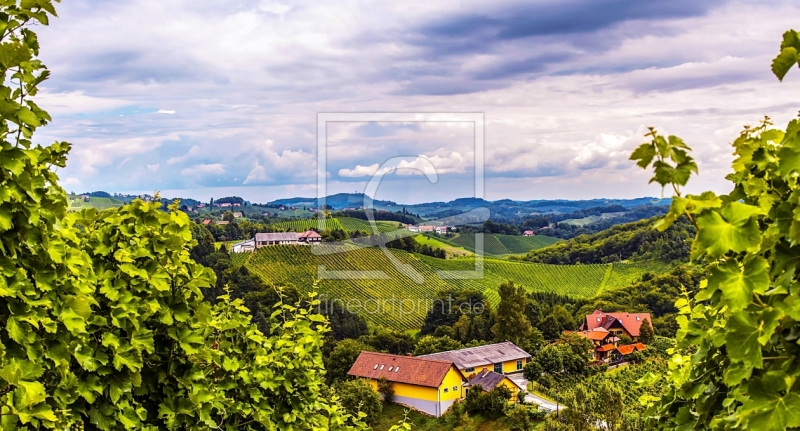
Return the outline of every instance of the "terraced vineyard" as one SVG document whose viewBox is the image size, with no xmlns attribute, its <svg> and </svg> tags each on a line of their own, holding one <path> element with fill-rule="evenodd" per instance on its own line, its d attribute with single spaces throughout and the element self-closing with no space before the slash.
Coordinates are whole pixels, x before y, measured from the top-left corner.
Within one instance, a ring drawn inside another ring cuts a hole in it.
<svg viewBox="0 0 800 431">
<path fill-rule="evenodd" d="M 372 229 L 368 221 L 355 218 L 343 217 L 337 218 L 326 219 L 326 229 L 338 229 L 351 232 L 356 231 L 361 231 L 372 232 Z M 302 219 L 272 224 L 272 226 L 281 230 L 300 232 L 318 228 L 318 219 Z M 397 222 L 381 221 L 376 221 L 377 227 L 380 232 L 390 232 L 398 229 Z"/>
<path fill-rule="evenodd" d="M 531 250 L 545 247 L 553 244 L 559 241 L 559 239 L 545 236 L 538 236 L 528 237 L 498 234 L 484 234 L 484 254 L 489 255 L 501 255 L 526 253 Z M 463 233 L 451 238 L 439 239 L 444 242 L 448 242 L 474 252 L 475 250 L 475 234 L 469 233 Z"/>
<path fill-rule="evenodd" d="M 270 283 L 292 283 L 302 290 L 309 290 L 317 278 L 322 278 L 317 285 L 323 297 L 350 300 L 369 309 L 360 311 L 371 324 L 405 330 L 420 327 L 431 300 L 443 289 L 476 289 L 482 291 L 495 304 L 500 300 L 495 290 L 503 282 L 510 279 L 532 291 L 546 291 L 583 297 L 591 297 L 604 290 L 621 288 L 637 280 L 646 271 L 663 271 L 667 265 L 650 263 L 581 265 L 552 265 L 514 262 L 489 258 L 485 258 L 483 278 L 472 279 L 456 279 L 440 276 L 439 270 L 474 271 L 474 258 L 461 258 L 445 260 L 390 249 L 391 255 L 409 270 L 401 272 L 379 248 L 346 247 L 341 253 L 315 254 L 328 246 L 277 246 L 265 247 L 253 253 L 234 254 L 231 261 L 236 265 L 246 265 L 252 272 Z M 363 275 L 351 271 L 373 271 L 372 277 L 348 279 L 342 277 L 343 272 L 331 273 L 329 278 L 321 277 L 318 268 L 329 271 L 350 271 L 351 276 Z"/>
</svg>

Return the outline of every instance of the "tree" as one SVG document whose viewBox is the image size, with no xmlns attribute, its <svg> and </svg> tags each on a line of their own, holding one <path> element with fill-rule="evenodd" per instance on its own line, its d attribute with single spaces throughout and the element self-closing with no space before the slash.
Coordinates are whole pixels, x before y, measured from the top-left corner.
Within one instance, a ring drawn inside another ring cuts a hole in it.
<svg viewBox="0 0 800 431">
<path fill-rule="evenodd" d="M 377 392 L 383 396 L 383 401 L 388 402 L 386 403 L 392 402 L 394 394 L 393 384 L 384 377 L 378 378 L 377 387 Z"/>
<path fill-rule="evenodd" d="M 215 284 L 214 272 L 191 259 L 189 249 L 195 245 L 188 217 L 174 203 L 164 212 L 159 195 L 150 203 L 138 199 L 127 205 L 102 211 L 93 209 L 67 214 L 68 199 L 54 170 L 65 165 L 71 145 L 60 141 L 46 147 L 32 144 L 33 133 L 51 119 L 32 99 L 49 73 L 40 60 L 35 24 L 47 25 L 55 10 L 51 0 L 0 3 L 0 106 L 0 269 L 0 388 L 0 423 L 3 429 L 202 429 L 226 427 L 244 430 L 294 428 L 365 428 L 346 413 L 335 397 L 320 397 L 323 371 L 320 349 L 325 328 L 314 329 L 315 319 L 310 313 L 270 317 L 268 333 L 261 332 L 251 323 L 241 302 L 225 295 L 214 305 L 204 300 L 202 290 Z"/>
<path fill-rule="evenodd" d="M 625 397 L 622 389 L 616 384 L 604 379 L 600 383 L 593 386 L 593 407 L 600 419 L 605 425 L 605 429 L 609 431 L 614 431 L 621 428 L 623 421 L 623 416 L 625 409 Z"/>
<path fill-rule="evenodd" d="M 525 366 L 523 369 L 523 377 L 527 380 L 533 382 L 537 381 L 541 377 L 543 370 L 542 366 L 535 360 L 531 359 Z"/>
<path fill-rule="evenodd" d="M 791 120 L 785 131 L 774 129 L 768 118 L 755 127 L 747 126 L 732 144 L 734 149 L 733 172 L 725 177 L 732 182 L 733 190 L 724 196 L 709 191 L 698 195 L 683 195 L 682 188 L 697 170 L 688 146 L 676 136 L 664 137 L 652 129 L 647 135 L 650 141 L 638 147 L 630 157 L 642 168 L 653 167 L 654 175 L 651 181 L 672 189 L 673 196 L 669 212 L 655 227 L 662 231 L 683 215 L 698 228 L 690 253 L 692 260 L 704 260 L 710 264 L 710 275 L 693 298 L 687 297 L 676 302 L 680 312 L 676 351 L 671 372 L 661 382 L 658 375 L 651 375 L 644 384 L 667 386 L 663 395 L 653 400 L 646 414 L 650 427 L 660 429 L 754 429 L 771 431 L 800 427 L 800 399 L 797 334 L 800 329 L 799 252 L 797 244 L 800 239 L 800 162 L 800 120 Z M 797 61 L 800 42 L 796 31 L 784 33 L 779 55 L 773 60 L 772 70 L 780 80 Z"/>
<path fill-rule="evenodd" d="M 340 396 L 342 405 L 351 415 L 356 416 L 363 412 L 366 423 L 372 425 L 377 421 L 383 408 L 381 401 L 380 396 L 366 379 L 356 379 L 338 382 L 334 387 L 335 393 Z"/>
<path fill-rule="evenodd" d="M 650 344 L 654 340 L 655 334 L 653 329 L 650 324 L 649 320 L 645 318 L 641 323 L 639 339 L 639 341 L 645 344 Z"/>
<path fill-rule="evenodd" d="M 510 341 L 519 346 L 526 345 L 527 341 L 530 336 L 532 327 L 525 313 L 527 298 L 524 287 L 520 286 L 515 286 L 513 282 L 509 280 L 501 284 L 498 289 L 500 300 L 496 314 L 496 322 L 492 329 L 496 341 Z"/>
<path fill-rule="evenodd" d="M 427 335 L 419 339 L 413 352 L 413 355 L 416 356 L 446 351 L 459 349 L 463 347 L 461 343 L 446 336 L 438 337 Z"/>
<path fill-rule="evenodd" d="M 571 426 L 574 431 L 589 431 L 594 429 L 599 419 L 597 412 L 594 405 L 594 395 L 590 388 L 580 382 L 570 390 L 566 391 L 563 396 L 564 409 L 559 412 L 564 419 L 566 424 Z"/>
<path fill-rule="evenodd" d="M 327 359 L 325 366 L 327 372 L 326 379 L 329 384 L 339 381 L 344 380 L 348 378 L 347 373 L 355 362 L 362 351 L 375 351 L 372 347 L 364 344 L 356 340 L 346 339 L 338 342 Z"/>
<path fill-rule="evenodd" d="M 562 334 L 564 330 L 573 330 L 576 326 L 572 316 L 567 309 L 560 305 L 556 305 L 551 307 L 550 311 L 539 324 L 539 328 L 546 340 L 553 340 L 558 338 Z"/>
</svg>

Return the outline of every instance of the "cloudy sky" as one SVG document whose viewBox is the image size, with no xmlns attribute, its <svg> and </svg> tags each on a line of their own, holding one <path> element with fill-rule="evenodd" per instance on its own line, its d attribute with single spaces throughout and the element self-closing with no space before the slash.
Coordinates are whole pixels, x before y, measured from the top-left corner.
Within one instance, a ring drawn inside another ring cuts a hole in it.
<svg viewBox="0 0 800 431">
<path fill-rule="evenodd" d="M 485 196 L 490 199 L 621 198 L 659 195 L 659 188 L 647 185 L 648 176 L 627 160 L 649 125 L 682 137 L 694 148 L 701 172 L 689 189 L 727 191 L 725 180 L 731 158 L 729 144 L 745 124 L 753 124 L 767 114 L 781 125 L 797 114 L 800 72 L 792 71 L 781 85 L 768 70 L 784 30 L 797 26 L 800 6 L 794 1 L 600 0 L 361 2 L 315 2 L 163 0 L 98 1 L 68 0 L 58 5 L 59 17 L 48 27 L 39 27 L 43 59 L 53 73 L 38 99 L 55 120 L 37 136 L 40 141 L 67 140 L 75 145 L 67 168 L 59 173 L 68 191 L 153 192 L 203 199 L 234 194 L 259 202 L 285 197 L 316 195 L 317 112 L 483 113 L 485 117 Z M 327 126 L 327 192 L 363 191 L 371 174 L 384 171 L 386 160 L 403 155 L 406 168 L 386 176 L 377 197 L 410 203 L 474 195 L 475 128 L 462 122 L 333 122 Z M 422 173 L 431 165 L 438 175 L 435 185 Z"/>
</svg>

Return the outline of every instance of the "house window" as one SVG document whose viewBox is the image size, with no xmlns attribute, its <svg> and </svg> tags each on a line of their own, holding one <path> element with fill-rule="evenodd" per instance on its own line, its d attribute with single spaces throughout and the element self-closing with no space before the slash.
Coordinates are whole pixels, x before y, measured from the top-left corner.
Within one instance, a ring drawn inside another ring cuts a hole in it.
<svg viewBox="0 0 800 431">
<path fill-rule="evenodd" d="M 393 369 L 393 368 L 391 365 L 388 370 L 390 373 Z"/>
<path fill-rule="evenodd" d="M 377 364 L 376 363 L 373 369 L 374 369 L 374 370 L 378 368 L 379 365 Z"/>
<path fill-rule="evenodd" d="M 494 364 L 494 372 L 502 374 L 503 372 L 503 370 L 502 363 L 497 363 L 499 364 Z"/>
<path fill-rule="evenodd" d="M 475 368 L 473 367 L 469 367 L 465 369 L 465 372 L 470 373 L 475 371 Z"/>
<path fill-rule="evenodd" d="M 518 370 L 522 370 L 523 368 L 523 361 L 521 360 L 517 360 L 516 363 L 516 369 Z"/>
<path fill-rule="evenodd" d="M 452 389 L 453 391 L 457 391 L 458 389 L 458 387 L 457 386 L 453 386 Z"/>
<path fill-rule="evenodd" d="M 398 366 L 397 366 L 394 371 L 395 373 L 399 372 L 400 367 Z"/>
<path fill-rule="evenodd" d="M 385 366 L 386 365 L 381 365 L 380 368 L 380 370 L 383 370 Z"/>
<path fill-rule="evenodd" d="M 443 392 L 446 393 L 450 392 L 449 391 L 449 390 L 448 388 L 444 388 Z"/>
</svg>

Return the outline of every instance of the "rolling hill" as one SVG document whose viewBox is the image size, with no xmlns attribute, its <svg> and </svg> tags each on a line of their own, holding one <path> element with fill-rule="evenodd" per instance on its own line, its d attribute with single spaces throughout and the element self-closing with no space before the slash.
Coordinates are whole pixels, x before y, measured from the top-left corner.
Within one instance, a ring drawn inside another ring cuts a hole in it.
<svg viewBox="0 0 800 431">
<path fill-rule="evenodd" d="M 232 259 L 235 265 L 244 265 L 253 273 L 270 283 L 292 283 L 303 291 L 309 291 L 319 278 L 318 289 L 323 298 L 335 298 L 364 306 L 360 313 L 372 324 L 403 330 L 417 328 L 421 325 L 432 300 L 439 291 L 450 289 L 476 289 L 482 291 L 494 304 L 499 301 L 496 291 L 498 285 L 508 279 L 523 285 L 531 291 L 545 291 L 581 297 L 592 297 L 603 291 L 620 288 L 638 280 L 646 271 L 659 272 L 666 270 L 667 264 L 646 262 L 633 264 L 623 263 L 588 265 L 552 265 L 517 262 L 489 258 L 485 259 L 483 276 L 471 279 L 447 278 L 436 271 L 445 270 L 471 271 L 475 268 L 474 257 L 445 260 L 390 249 L 391 255 L 409 270 L 401 272 L 379 248 L 339 247 L 340 253 L 318 254 L 325 246 L 272 246 L 263 248 L 253 253 L 234 254 Z M 320 277 L 320 271 L 350 271 L 351 276 L 363 275 L 351 271 L 373 271 L 370 278 L 342 279 L 343 272 L 332 273 L 330 278 Z"/>
<path fill-rule="evenodd" d="M 557 243 L 559 239 L 540 235 L 529 237 L 499 234 L 484 234 L 484 254 L 489 255 L 500 256 L 512 254 L 522 254 Z M 471 233 L 462 233 L 448 239 L 440 236 L 439 240 L 446 243 L 461 247 L 473 252 L 475 251 L 475 234 Z"/>
</svg>

